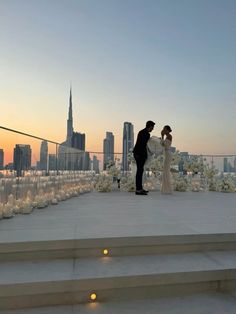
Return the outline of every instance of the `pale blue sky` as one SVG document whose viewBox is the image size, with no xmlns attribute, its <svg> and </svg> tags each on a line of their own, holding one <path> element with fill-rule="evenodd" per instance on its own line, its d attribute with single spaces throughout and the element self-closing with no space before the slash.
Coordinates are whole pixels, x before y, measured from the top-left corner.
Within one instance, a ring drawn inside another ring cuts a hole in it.
<svg viewBox="0 0 236 314">
<path fill-rule="evenodd" d="M 236 0 L 83 0 L 0 0 L 0 90 L 1 124 L 58 140 L 63 140 L 66 130 L 66 123 L 70 81 L 73 87 L 74 121 L 74 129 L 87 133 L 87 149 L 102 149 L 102 141 L 106 131 L 113 131 L 116 138 L 116 150 L 120 151 L 123 121 L 130 121 L 134 124 L 136 132 L 145 125 L 146 120 L 152 119 L 158 123 L 154 134 L 159 133 L 163 124 L 169 124 L 173 127 L 174 145 L 181 149 L 196 153 L 235 153 L 236 143 L 235 137 L 236 127 Z"/>
</svg>

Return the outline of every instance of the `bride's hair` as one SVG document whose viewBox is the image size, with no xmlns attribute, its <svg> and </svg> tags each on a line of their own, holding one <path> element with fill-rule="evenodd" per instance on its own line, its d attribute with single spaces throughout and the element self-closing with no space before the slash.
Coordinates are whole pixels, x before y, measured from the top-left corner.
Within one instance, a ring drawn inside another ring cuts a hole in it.
<svg viewBox="0 0 236 314">
<path fill-rule="evenodd" d="M 169 125 L 165 125 L 164 128 L 165 128 L 170 132 L 172 132 L 172 130 L 170 126 Z"/>
</svg>

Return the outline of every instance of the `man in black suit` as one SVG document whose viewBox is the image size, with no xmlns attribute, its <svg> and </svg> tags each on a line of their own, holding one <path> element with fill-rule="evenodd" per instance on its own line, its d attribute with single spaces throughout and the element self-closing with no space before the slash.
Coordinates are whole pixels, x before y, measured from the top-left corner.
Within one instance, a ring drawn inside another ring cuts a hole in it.
<svg viewBox="0 0 236 314">
<path fill-rule="evenodd" d="M 138 195 L 147 195 L 148 191 L 143 190 L 142 181 L 143 173 L 144 169 L 144 165 L 147 158 L 147 143 L 150 137 L 150 133 L 153 129 L 155 124 L 153 121 L 147 121 L 146 126 L 143 130 L 139 131 L 137 138 L 137 140 L 133 150 L 134 157 L 136 161 L 137 166 L 136 179 L 136 190 L 135 194 Z"/>
</svg>

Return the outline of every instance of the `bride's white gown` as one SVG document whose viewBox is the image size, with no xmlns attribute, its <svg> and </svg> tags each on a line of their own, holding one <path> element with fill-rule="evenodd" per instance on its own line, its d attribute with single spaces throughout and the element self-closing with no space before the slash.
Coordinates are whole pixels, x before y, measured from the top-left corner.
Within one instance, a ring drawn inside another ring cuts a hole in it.
<svg viewBox="0 0 236 314">
<path fill-rule="evenodd" d="M 164 194 L 172 194 L 173 190 L 172 189 L 171 180 L 170 167 L 172 159 L 171 145 L 171 141 L 168 139 L 166 139 L 162 141 L 164 148 L 164 160 L 163 171 L 161 188 L 161 192 Z"/>
</svg>

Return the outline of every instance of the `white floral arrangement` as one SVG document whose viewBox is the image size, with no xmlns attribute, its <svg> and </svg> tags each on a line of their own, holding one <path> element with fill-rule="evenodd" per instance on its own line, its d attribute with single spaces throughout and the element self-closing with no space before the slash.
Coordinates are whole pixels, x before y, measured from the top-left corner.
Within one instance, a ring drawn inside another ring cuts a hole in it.
<svg viewBox="0 0 236 314">
<path fill-rule="evenodd" d="M 188 171 L 186 172 L 197 173 L 203 173 L 205 168 L 203 160 L 204 159 L 200 156 L 191 156 L 189 160 L 184 162 L 184 170 Z"/>
<path fill-rule="evenodd" d="M 113 161 L 109 161 L 109 163 L 107 165 L 107 174 L 113 177 L 117 177 L 116 178 L 120 177 L 121 173 L 121 171 L 119 167 L 117 165 L 117 160 L 118 162 L 117 158 L 113 163 Z"/>
<path fill-rule="evenodd" d="M 207 165 L 204 170 L 204 174 L 207 179 L 212 179 L 216 174 L 217 176 L 218 171 L 214 166 L 210 167 L 208 166 L 210 165 Z"/>
<path fill-rule="evenodd" d="M 208 190 L 211 191 L 218 191 L 219 189 L 219 184 L 217 179 L 213 177 L 214 178 L 209 179 L 208 182 Z"/>
<path fill-rule="evenodd" d="M 172 159 L 171 164 L 172 166 L 177 165 L 178 165 L 181 159 L 180 153 L 178 150 L 173 153 L 172 154 Z"/>
<path fill-rule="evenodd" d="M 121 179 L 120 186 L 121 184 L 121 189 L 125 191 L 132 192 L 136 191 L 135 190 L 135 178 L 131 175 L 130 175 L 126 177 L 122 177 Z"/>
<path fill-rule="evenodd" d="M 174 190 L 177 191 L 183 192 L 187 191 L 188 187 L 188 183 L 186 178 L 182 176 L 176 176 L 174 180 Z"/>
<path fill-rule="evenodd" d="M 151 177 L 147 177 L 144 183 L 144 189 L 147 190 L 160 190 L 160 182 L 156 176 L 149 176 Z"/>
<path fill-rule="evenodd" d="M 159 172 L 163 171 L 164 157 L 164 155 L 163 154 L 159 155 L 161 154 L 157 155 L 153 155 L 153 156 L 148 158 L 145 164 L 145 168 L 150 170 L 152 173 L 156 174 Z M 176 152 L 172 154 L 171 168 L 170 171 L 173 172 L 178 173 L 178 171 L 179 170 L 175 169 L 175 165 L 178 169 L 178 164 L 180 160 L 180 156 L 179 151 L 176 151 Z"/>
<path fill-rule="evenodd" d="M 221 192 L 230 193 L 235 192 L 235 184 L 233 178 L 229 175 L 228 175 L 224 177 L 221 181 L 219 185 L 219 189 Z"/>
<path fill-rule="evenodd" d="M 201 185 L 199 181 L 192 181 L 191 184 L 191 191 L 195 192 L 199 192 L 201 189 Z"/>
<path fill-rule="evenodd" d="M 14 197 L 11 193 L 8 197 L 7 202 L 6 204 L 3 204 L 2 209 L 2 217 L 5 218 L 12 218 L 14 215 Z"/>
<path fill-rule="evenodd" d="M 77 196 L 81 193 L 86 193 L 92 191 L 91 174 L 85 173 L 76 173 L 71 174 L 67 172 L 56 175 L 45 176 L 37 175 L 33 172 L 32 176 L 29 174 L 23 177 L 4 177 L 0 179 L 0 192 L 2 197 L 0 204 L 0 218 L 10 218 L 18 214 L 30 214 L 34 208 L 43 208 L 51 204 L 55 206 L 58 202 Z"/>
<path fill-rule="evenodd" d="M 111 176 L 108 176 L 104 174 L 100 174 L 98 177 L 97 182 L 95 184 L 95 189 L 99 192 L 111 192 L 112 188 L 112 183 L 113 181 Z"/>
<path fill-rule="evenodd" d="M 127 158 L 128 164 L 135 163 L 136 163 L 132 150 L 130 150 L 127 156 Z"/>
<path fill-rule="evenodd" d="M 158 155 L 160 156 L 153 156 L 153 157 L 148 159 L 145 164 L 145 169 L 149 169 L 151 172 L 155 174 L 163 170 L 163 162 L 164 158 L 163 155 Z"/>
<path fill-rule="evenodd" d="M 4 205 L 3 206 L 3 218 L 12 218 L 14 215 L 13 208 L 10 206 L 12 205 L 6 204 Z"/>
</svg>

